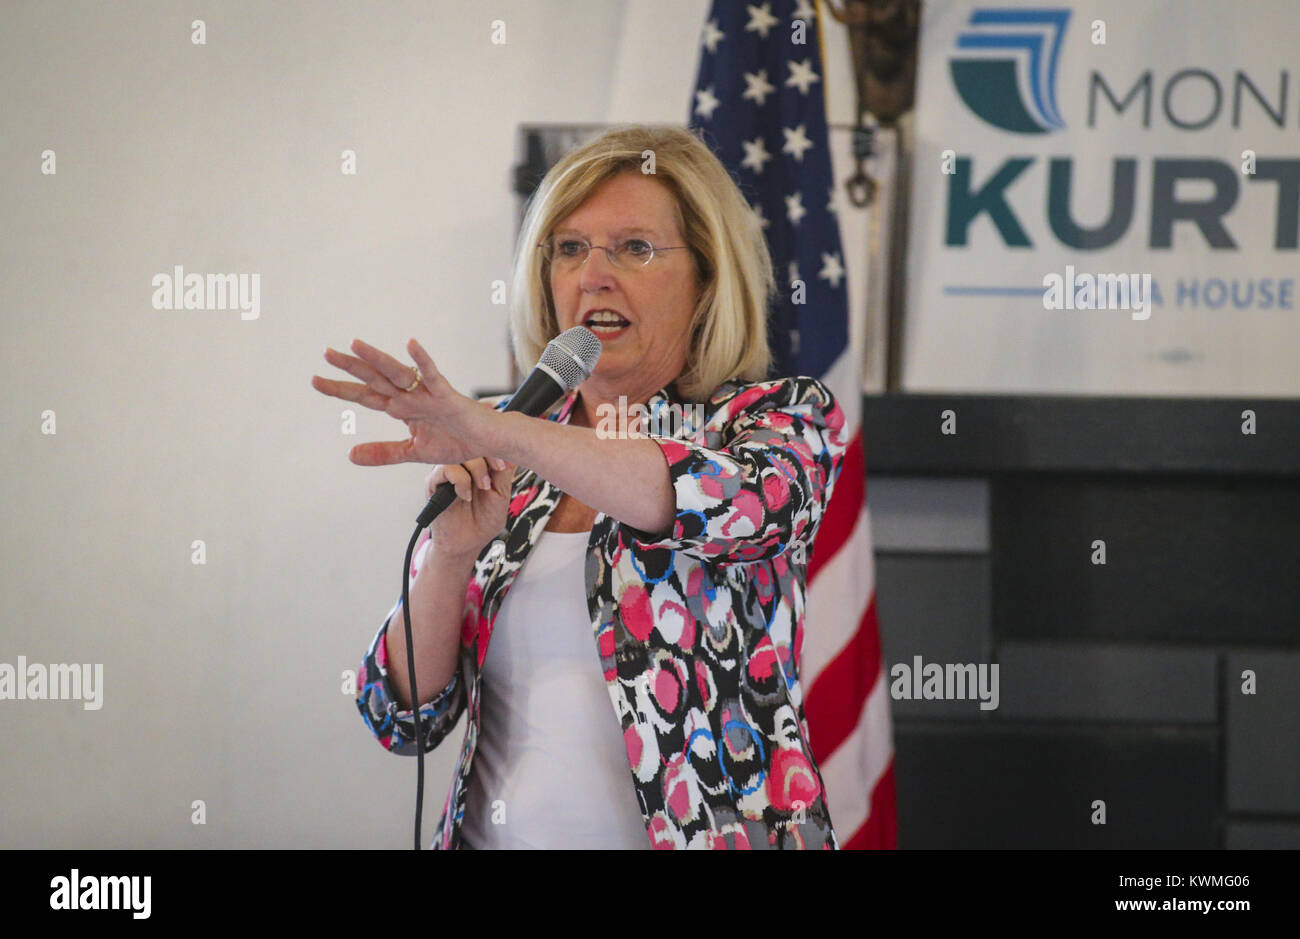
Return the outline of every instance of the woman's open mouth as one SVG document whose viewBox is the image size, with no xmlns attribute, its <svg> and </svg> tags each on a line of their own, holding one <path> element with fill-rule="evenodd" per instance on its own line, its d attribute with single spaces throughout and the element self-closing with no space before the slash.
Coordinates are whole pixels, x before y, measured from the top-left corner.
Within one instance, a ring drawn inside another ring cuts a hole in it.
<svg viewBox="0 0 1300 939">
<path fill-rule="evenodd" d="M 583 324 L 601 339 L 612 338 L 621 334 L 631 324 L 620 315 L 611 311 L 595 311 L 587 316 Z"/>
</svg>

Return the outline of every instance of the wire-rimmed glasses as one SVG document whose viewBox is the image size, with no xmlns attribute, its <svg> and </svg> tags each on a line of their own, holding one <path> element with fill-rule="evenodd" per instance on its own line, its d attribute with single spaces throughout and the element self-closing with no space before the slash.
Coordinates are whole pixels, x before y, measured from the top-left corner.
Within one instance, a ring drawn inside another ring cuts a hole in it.
<svg viewBox="0 0 1300 939">
<path fill-rule="evenodd" d="M 685 249 L 689 246 L 677 246 L 657 247 L 644 238 L 634 237 L 616 240 L 609 246 L 592 245 L 586 239 L 575 236 L 565 236 L 561 238 L 553 238 L 538 245 L 544 256 L 555 269 L 567 271 L 576 270 L 586 262 L 593 247 L 603 250 L 612 266 L 621 270 L 635 270 L 645 267 L 660 252 Z"/>
</svg>

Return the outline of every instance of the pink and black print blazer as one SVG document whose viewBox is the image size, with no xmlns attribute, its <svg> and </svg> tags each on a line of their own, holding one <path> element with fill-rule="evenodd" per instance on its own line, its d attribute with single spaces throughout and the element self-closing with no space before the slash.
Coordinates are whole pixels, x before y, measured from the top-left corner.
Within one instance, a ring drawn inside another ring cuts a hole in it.
<svg viewBox="0 0 1300 939">
<path fill-rule="evenodd" d="M 838 848 L 820 772 L 810 750 L 799 672 L 805 610 L 806 562 L 844 456 L 843 413 L 827 388 L 814 378 L 800 377 L 751 383 L 726 382 L 705 403 L 703 426 L 680 426 L 676 437 L 654 436 L 666 459 L 678 506 L 671 535 L 658 538 L 598 513 L 590 536 L 585 578 L 592 633 L 613 709 L 626 743 L 630 784 L 635 787 L 648 838 L 653 848 Z M 477 558 L 464 600 L 460 666 L 449 682 L 420 712 L 425 751 L 434 749 L 467 711 L 466 731 L 433 848 L 457 849 L 480 724 L 480 673 L 500 604 L 563 494 L 547 481 L 522 468 L 515 475 L 506 526 Z M 397 708 L 387 675 L 386 630 L 401 626 L 400 597 L 363 657 L 356 702 L 369 729 L 389 752 L 415 755 L 413 712 Z M 671 384 L 648 401 L 649 410 L 686 402 Z M 544 417 L 566 424 L 578 396 L 575 390 Z"/>
</svg>

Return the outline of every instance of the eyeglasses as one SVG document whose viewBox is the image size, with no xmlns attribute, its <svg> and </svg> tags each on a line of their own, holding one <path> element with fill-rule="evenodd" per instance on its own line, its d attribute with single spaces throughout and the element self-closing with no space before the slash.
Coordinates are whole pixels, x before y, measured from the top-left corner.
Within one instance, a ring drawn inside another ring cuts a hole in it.
<svg viewBox="0 0 1300 939">
<path fill-rule="evenodd" d="M 636 270 L 648 265 L 658 252 L 685 249 L 689 246 L 656 247 L 643 238 L 631 238 L 619 240 L 608 246 L 592 245 L 583 238 L 568 237 L 557 240 L 552 239 L 537 246 L 543 251 L 544 256 L 558 270 L 571 271 L 581 267 L 589 257 L 592 248 L 599 248 L 604 251 L 611 265 L 622 270 Z"/>
</svg>

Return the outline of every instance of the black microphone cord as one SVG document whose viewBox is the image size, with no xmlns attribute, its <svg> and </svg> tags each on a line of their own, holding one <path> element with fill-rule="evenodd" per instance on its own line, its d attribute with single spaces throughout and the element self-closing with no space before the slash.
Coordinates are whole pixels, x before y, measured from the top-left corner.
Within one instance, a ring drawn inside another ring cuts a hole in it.
<svg viewBox="0 0 1300 939">
<path fill-rule="evenodd" d="M 402 592 L 401 596 L 405 630 L 408 673 L 413 711 L 414 731 L 418 765 L 417 778 L 417 795 L 415 811 L 414 850 L 421 851 L 421 831 L 424 779 L 424 751 L 420 720 L 420 703 L 414 662 L 413 637 L 409 609 L 409 591 L 410 569 L 415 546 L 424 527 L 418 525 L 409 542 L 406 551 L 403 570 Z"/>
</svg>

